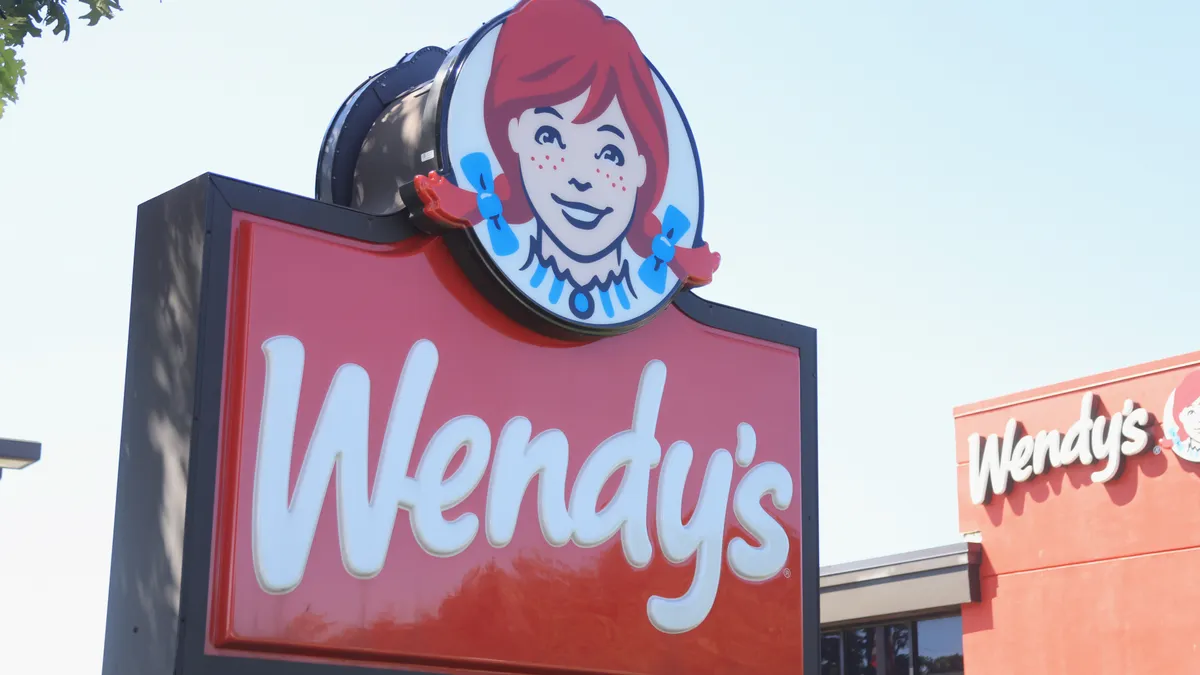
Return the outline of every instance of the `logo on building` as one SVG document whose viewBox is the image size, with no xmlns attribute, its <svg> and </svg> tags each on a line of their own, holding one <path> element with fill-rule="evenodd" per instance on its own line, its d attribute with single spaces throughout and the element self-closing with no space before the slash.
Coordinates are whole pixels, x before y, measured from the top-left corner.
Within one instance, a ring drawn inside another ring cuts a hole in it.
<svg viewBox="0 0 1200 675">
<path fill-rule="evenodd" d="M 1092 392 L 1083 394 L 1078 418 L 1064 434 L 1057 430 L 1041 430 L 1033 434 L 1026 433 L 1015 417 L 1007 422 L 1003 436 L 991 434 L 985 439 L 977 433 L 968 436 L 969 490 L 971 502 L 977 505 L 987 504 L 991 496 L 1006 494 L 1014 484 L 1026 482 L 1051 470 L 1077 465 L 1097 465 L 1090 477 L 1094 483 L 1105 483 L 1120 476 L 1125 458 L 1141 454 L 1149 444 L 1149 411 L 1127 398 L 1120 409 L 1111 415 L 1095 415 L 1098 399 Z"/>
<path fill-rule="evenodd" d="M 1200 370 L 1194 370 L 1187 375 L 1171 393 L 1166 400 L 1162 418 L 1164 438 L 1160 445 L 1171 449 L 1179 458 L 1191 462 L 1200 462 Z"/>
</svg>

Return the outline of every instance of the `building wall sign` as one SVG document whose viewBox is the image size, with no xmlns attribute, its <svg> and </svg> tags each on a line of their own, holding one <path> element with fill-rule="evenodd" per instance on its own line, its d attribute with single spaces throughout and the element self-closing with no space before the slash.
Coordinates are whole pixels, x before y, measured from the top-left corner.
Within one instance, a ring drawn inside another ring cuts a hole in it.
<svg viewBox="0 0 1200 675">
<path fill-rule="evenodd" d="M 139 209 L 124 423 L 104 671 L 106 675 L 348 675 L 362 673 L 622 673 L 628 675 L 819 672 L 815 330 L 704 301 L 691 290 L 712 280 L 720 258 L 708 248 L 699 154 L 678 100 L 627 29 L 587 0 L 524 0 L 451 49 L 424 47 L 361 84 L 335 114 L 318 161 L 316 200 L 206 175 Z M 163 466 L 186 475 L 165 480 Z"/>
<path fill-rule="evenodd" d="M 1154 447 L 1157 452 L 1169 449 L 1183 461 L 1200 464 L 1200 369 L 1185 375 L 1166 398 L 1161 418 L 1153 419 L 1149 411 L 1127 398 L 1119 410 L 1110 416 L 1094 413 L 1099 400 L 1092 392 L 1085 393 L 1081 400 L 1079 418 L 1064 433 L 1057 430 L 1040 430 L 1030 435 L 1016 418 L 1010 418 L 1002 435 L 972 433 L 967 437 L 969 494 L 972 504 L 987 504 L 991 496 L 1008 493 L 1012 485 L 1026 482 L 1051 470 L 1078 464 L 1097 467 L 1089 476 L 1094 483 L 1106 483 L 1121 476 L 1124 459 L 1141 453 L 1151 446 L 1152 433 L 1160 439 Z"/>
<path fill-rule="evenodd" d="M 1056 430 L 1041 430 L 1032 435 L 1024 431 L 1018 421 L 1010 418 L 1001 437 L 995 434 L 988 435 L 985 441 L 978 433 L 968 436 L 970 496 L 974 504 L 986 504 L 993 494 L 998 495 L 1008 492 L 1011 484 L 1022 483 L 1053 469 L 1079 464 L 1098 467 L 1091 475 L 1092 482 L 1105 483 L 1120 475 L 1124 458 L 1140 454 L 1148 445 L 1150 437 L 1147 431 L 1150 417 L 1146 409 L 1136 406 L 1132 400 L 1126 400 L 1120 410 L 1111 416 L 1095 415 L 1096 397 L 1090 392 L 1082 396 L 1079 419 L 1063 434 Z"/>
</svg>

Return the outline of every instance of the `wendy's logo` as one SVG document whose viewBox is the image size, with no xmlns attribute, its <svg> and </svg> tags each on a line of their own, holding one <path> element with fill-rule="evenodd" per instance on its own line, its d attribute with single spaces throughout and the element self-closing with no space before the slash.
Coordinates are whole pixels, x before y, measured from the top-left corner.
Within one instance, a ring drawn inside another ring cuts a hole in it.
<svg viewBox="0 0 1200 675">
<path fill-rule="evenodd" d="M 510 298 L 497 301 L 511 314 L 534 321 L 539 329 L 554 335 L 601 336 L 629 331 L 665 307 L 680 289 L 710 282 L 720 260 L 702 239 L 703 197 L 699 160 L 692 135 L 676 98 L 643 54 L 629 30 L 588 0 L 524 0 L 446 54 L 435 75 L 386 107 L 364 140 L 355 171 L 353 206 L 386 213 L 398 203 L 416 226 L 442 236 L 478 286 L 496 302 L 498 285 Z"/>
<path fill-rule="evenodd" d="M 1172 449 L 1181 459 L 1192 462 L 1200 462 L 1200 370 L 1194 370 L 1187 375 L 1167 398 L 1162 419 L 1164 438 L 1161 445 Z"/>
</svg>

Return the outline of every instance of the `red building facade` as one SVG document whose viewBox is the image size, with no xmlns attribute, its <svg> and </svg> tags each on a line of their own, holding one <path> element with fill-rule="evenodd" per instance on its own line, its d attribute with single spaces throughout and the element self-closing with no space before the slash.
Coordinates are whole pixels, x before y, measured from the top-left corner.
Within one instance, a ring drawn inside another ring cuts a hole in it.
<svg viewBox="0 0 1200 675">
<path fill-rule="evenodd" d="M 972 675 L 1008 675 L 1012 673 L 1119 673 L 1190 674 L 1198 672 L 1200 586 L 1189 580 L 1200 559 L 1200 438 L 1192 438 L 1200 429 L 1200 353 L 1193 353 L 960 407 L 955 412 L 961 531 L 974 534 L 982 543 L 979 600 L 962 606 L 965 670 Z"/>
</svg>

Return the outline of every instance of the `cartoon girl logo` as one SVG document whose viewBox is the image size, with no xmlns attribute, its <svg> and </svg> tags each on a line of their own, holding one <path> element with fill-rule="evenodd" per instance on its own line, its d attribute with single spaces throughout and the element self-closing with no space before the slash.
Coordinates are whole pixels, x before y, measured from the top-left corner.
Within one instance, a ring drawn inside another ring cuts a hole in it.
<svg viewBox="0 0 1200 675">
<path fill-rule="evenodd" d="M 608 329 L 635 325 L 665 305 L 679 288 L 709 283 L 720 261 L 701 238 L 702 194 L 699 164 L 690 130 L 674 96 L 648 62 L 629 30 L 587 0 L 524 0 L 498 22 L 485 27 L 460 48 L 441 139 L 444 172 L 419 177 L 413 182 L 427 217 L 445 227 L 470 229 L 494 267 L 524 296 L 550 315 L 571 325 Z"/>
<path fill-rule="evenodd" d="M 1167 399 L 1163 415 L 1163 426 L 1165 437 L 1161 445 L 1169 447 L 1182 459 L 1192 462 L 1200 462 L 1200 370 L 1194 370 L 1187 375 Z"/>
</svg>

